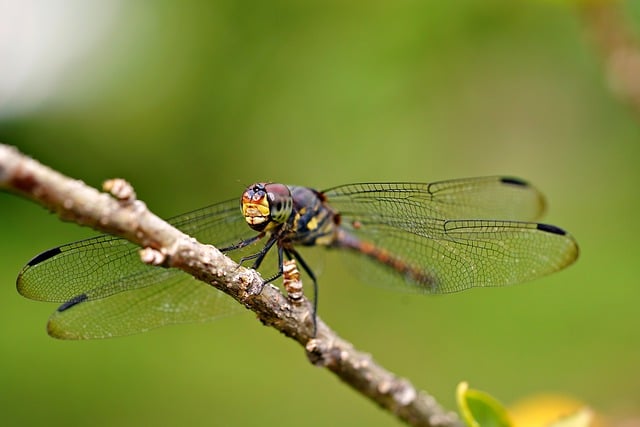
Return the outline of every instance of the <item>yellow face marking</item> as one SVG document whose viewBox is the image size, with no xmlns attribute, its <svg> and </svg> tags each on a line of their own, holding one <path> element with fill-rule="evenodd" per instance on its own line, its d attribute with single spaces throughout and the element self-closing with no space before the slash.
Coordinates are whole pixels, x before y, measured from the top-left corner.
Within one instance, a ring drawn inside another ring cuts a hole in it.
<svg viewBox="0 0 640 427">
<path fill-rule="evenodd" d="M 268 203 L 265 197 L 256 203 L 244 201 L 242 205 L 242 212 L 246 222 L 251 225 L 261 224 L 267 221 L 269 217 L 270 212 Z"/>
</svg>

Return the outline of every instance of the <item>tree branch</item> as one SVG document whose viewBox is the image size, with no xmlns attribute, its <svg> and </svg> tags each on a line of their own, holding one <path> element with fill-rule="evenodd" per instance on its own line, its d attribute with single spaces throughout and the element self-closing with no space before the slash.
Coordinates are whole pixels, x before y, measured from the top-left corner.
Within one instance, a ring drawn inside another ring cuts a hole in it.
<svg viewBox="0 0 640 427">
<path fill-rule="evenodd" d="M 255 271 L 241 267 L 212 246 L 202 244 L 170 225 L 148 210 L 145 204 L 137 199 L 132 187 L 125 180 L 117 179 L 107 181 L 104 186 L 106 193 L 99 192 L 80 181 L 69 178 L 22 154 L 15 148 L 0 144 L 0 187 L 31 199 L 58 214 L 62 219 L 91 227 L 102 232 L 125 238 L 141 247 L 141 262 L 180 269 L 226 293 L 257 314 L 261 322 L 274 328 L 303 345 L 311 362 L 315 365 L 327 368 L 352 387 L 403 421 L 416 426 L 460 426 L 457 416 L 442 409 L 433 397 L 417 389 L 407 380 L 398 377 L 377 364 L 369 355 L 355 350 L 350 343 L 342 339 L 323 322 L 317 318 L 317 333 L 313 337 L 313 322 L 310 302 L 299 293 L 300 285 L 298 271 L 288 269 L 285 275 L 285 282 L 289 297 L 284 296 L 275 286 L 264 286 L 261 278 Z"/>
</svg>

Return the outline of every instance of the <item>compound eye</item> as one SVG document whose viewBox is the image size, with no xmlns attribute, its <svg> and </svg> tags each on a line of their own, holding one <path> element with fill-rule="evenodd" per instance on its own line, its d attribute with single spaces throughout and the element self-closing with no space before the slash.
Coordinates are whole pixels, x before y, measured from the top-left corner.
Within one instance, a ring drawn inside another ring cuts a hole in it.
<svg viewBox="0 0 640 427">
<path fill-rule="evenodd" d="M 288 187 L 282 184 L 267 184 L 265 187 L 269 203 L 270 216 L 273 221 L 280 223 L 286 222 L 292 212 L 292 206 L 293 206 L 291 193 Z"/>
</svg>

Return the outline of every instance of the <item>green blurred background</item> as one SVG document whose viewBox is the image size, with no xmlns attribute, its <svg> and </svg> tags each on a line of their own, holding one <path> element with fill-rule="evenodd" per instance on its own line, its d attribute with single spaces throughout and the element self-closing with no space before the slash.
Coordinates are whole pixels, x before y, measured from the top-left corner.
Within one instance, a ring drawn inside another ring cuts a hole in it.
<svg viewBox="0 0 640 427">
<path fill-rule="evenodd" d="M 110 177 L 125 177 L 154 211 L 166 217 L 239 195 L 246 184 L 266 180 L 324 188 L 348 182 L 398 180 L 426 181 L 490 174 L 511 174 L 531 180 L 548 196 L 550 211 L 545 220 L 568 229 L 582 246 L 579 262 L 567 270 L 535 282 L 509 288 L 476 290 L 437 298 L 407 295 L 365 286 L 347 272 L 335 253 L 327 255 L 321 278 L 320 316 L 346 338 L 390 369 L 435 395 L 447 407 L 454 408 L 454 386 L 463 379 L 509 403 L 536 393 L 563 392 L 584 400 L 603 413 L 614 415 L 640 413 L 640 336 L 638 316 L 638 202 L 640 131 L 637 118 L 609 92 L 599 58 L 574 7 L 562 2 L 529 1 L 271 2 L 211 1 L 97 2 L 18 2 L 4 6 L 5 35 L 15 51 L 0 73 L 5 95 L 0 97 L 0 141 L 11 144 L 52 167 L 95 186 Z M 0 412 L 3 425 L 348 425 L 387 426 L 398 422 L 325 371 L 309 365 L 300 346 L 263 326 L 248 313 L 209 324 L 173 326 L 136 336 L 101 341 L 62 342 L 47 337 L 44 324 L 56 305 L 23 300 L 15 291 L 15 278 L 22 265 L 38 252 L 61 243 L 93 235 L 91 230 L 63 222 L 30 202 L 2 192 L 0 198 Z M 624 12 L 637 24 L 640 9 L 630 3 Z"/>
</svg>

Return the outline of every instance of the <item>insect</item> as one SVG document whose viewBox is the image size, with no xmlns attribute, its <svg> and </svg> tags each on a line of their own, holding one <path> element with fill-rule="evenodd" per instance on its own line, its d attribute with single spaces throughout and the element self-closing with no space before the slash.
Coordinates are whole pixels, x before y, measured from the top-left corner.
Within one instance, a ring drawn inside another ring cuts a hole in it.
<svg viewBox="0 0 640 427">
<path fill-rule="evenodd" d="M 579 251 L 575 239 L 559 227 L 535 222 L 543 213 L 546 204 L 540 192 L 523 180 L 507 177 L 480 177 L 430 183 L 366 183 L 342 185 L 322 192 L 310 188 L 273 183 L 259 183 L 249 186 L 242 196 L 239 210 L 237 200 L 229 200 L 171 218 L 168 222 L 204 243 L 210 243 L 245 261 L 253 261 L 253 268 L 260 268 L 268 254 L 276 254 L 275 271 L 264 282 L 269 283 L 281 276 L 285 258 L 296 259 L 314 283 L 314 300 L 317 305 L 317 279 L 298 249 L 321 246 L 341 251 L 366 261 L 360 264 L 372 281 L 397 289 L 436 294 L 455 292 L 474 287 L 503 286 L 531 280 L 562 269 L 575 261 Z M 121 238 L 104 235 L 53 248 L 35 257 L 20 272 L 17 282 L 19 292 L 27 298 L 62 303 L 49 320 L 48 331 L 52 336 L 68 339 L 102 338 L 130 334 L 169 324 L 212 320 L 239 306 L 220 292 L 178 270 L 152 267 L 140 262 L 137 246 Z"/>
</svg>

